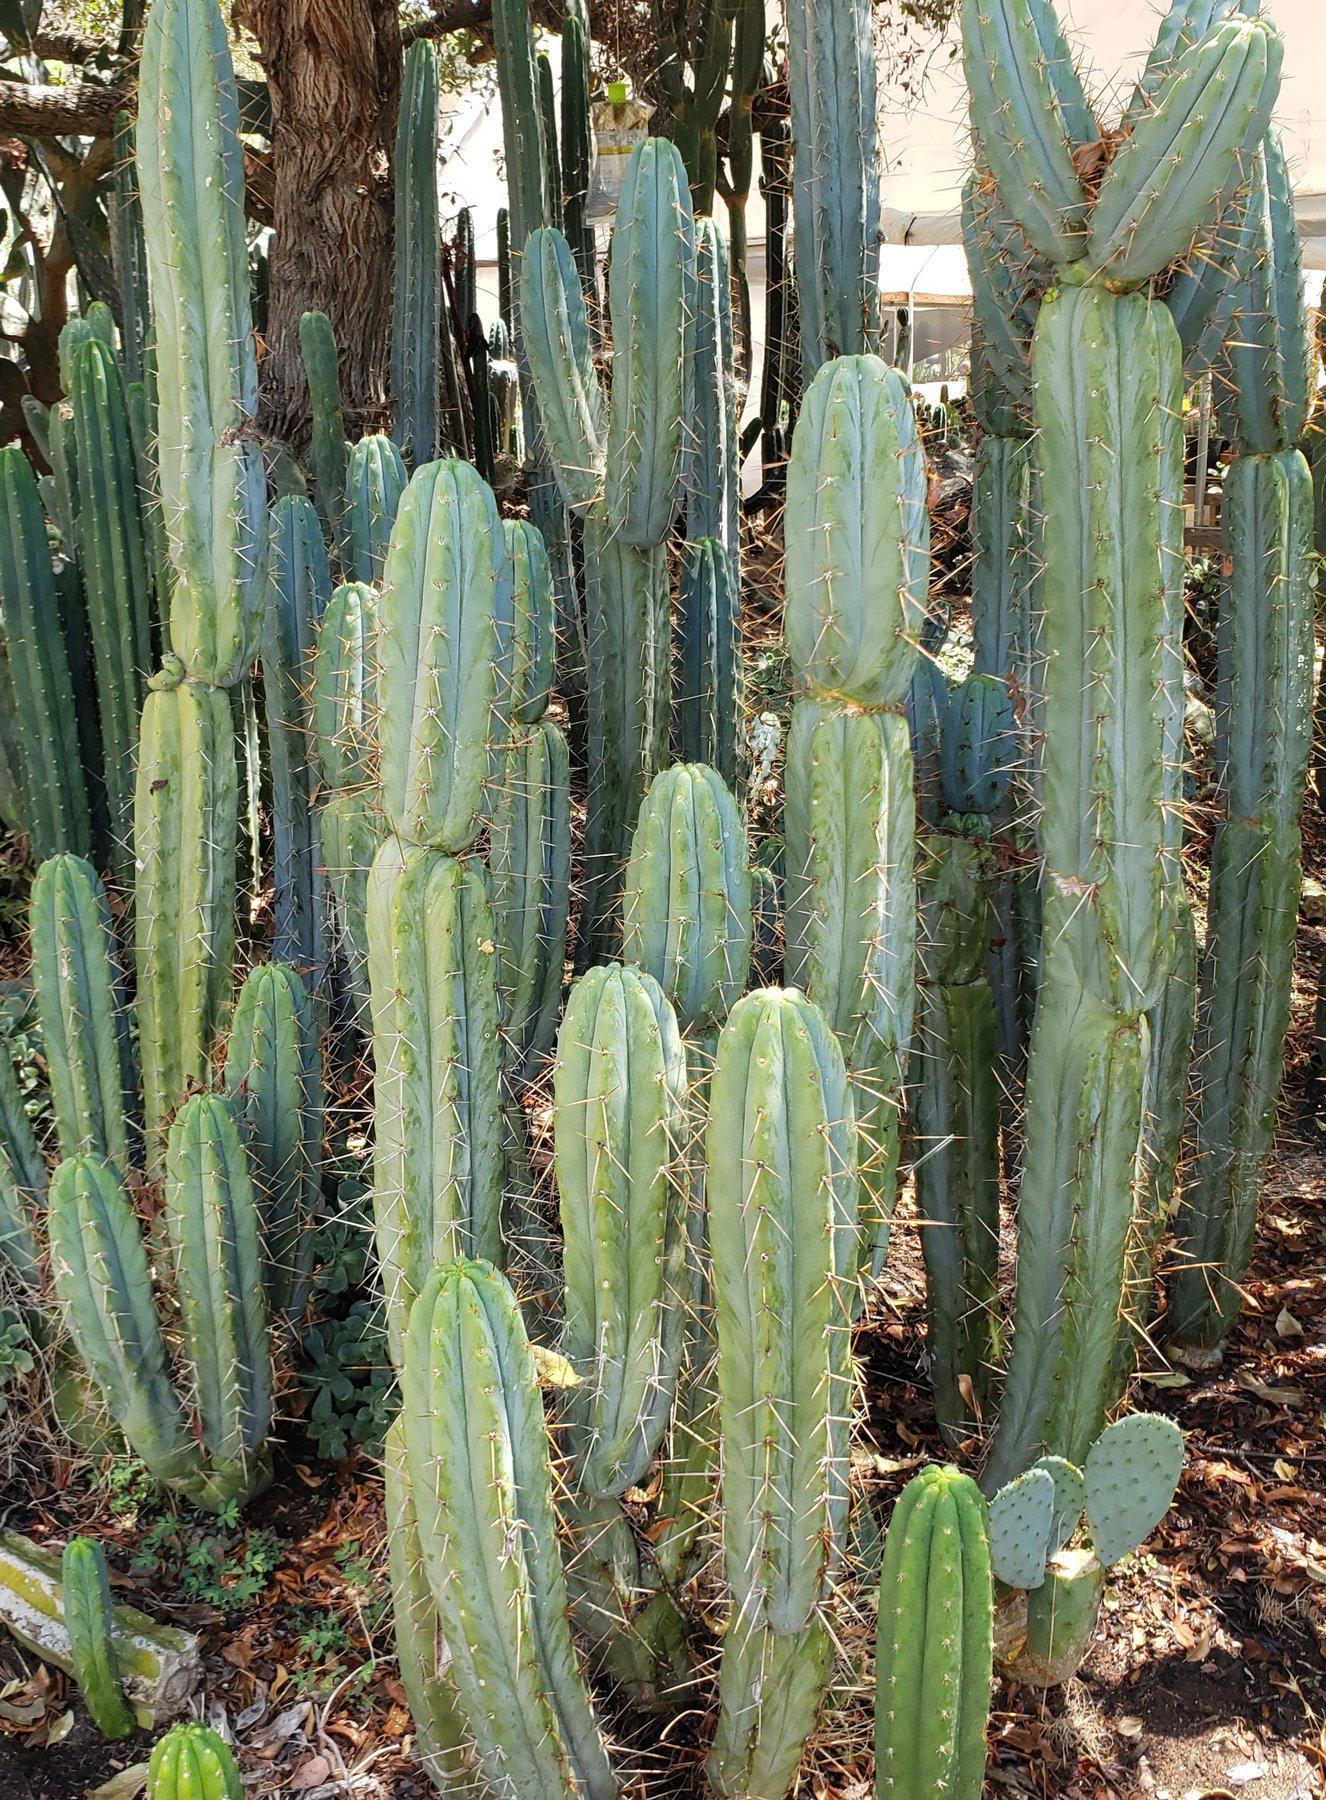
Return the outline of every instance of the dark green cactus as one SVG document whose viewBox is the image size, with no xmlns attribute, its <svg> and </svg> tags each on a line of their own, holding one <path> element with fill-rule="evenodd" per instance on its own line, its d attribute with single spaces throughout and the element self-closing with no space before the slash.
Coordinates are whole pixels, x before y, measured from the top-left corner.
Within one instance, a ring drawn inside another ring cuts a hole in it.
<svg viewBox="0 0 1326 1800">
<path fill-rule="evenodd" d="M 337 348 L 330 321 L 322 311 L 308 311 L 300 317 L 299 340 L 311 404 L 312 427 L 311 456 L 319 512 L 327 531 L 338 544 L 342 538 L 348 467 L 348 453 L 339 376 Z"/>
<path fill-rule="evenodd" d="M 431 1269 L 458 1254 L 481 1252 L 488 1261 L 501 1260 L 503 1154 L 496 932 L 482 874 L 476 866 L 387 838 L 373 862 L 367 893 L 368 974 L 372 1000 L 375 1082 L 374 1209 L 392 1355 L 399 1362 L 409 1309 Z"/>
<path fill-rule="evenodd" d="M 322 1137 L 322 1083 L 312 1005 L 296 971 L 276 963 L 255 965 L 240 990 L 231 1027 L 224 1072 L 225 1088 L 244 1137 L 258 1206 L 268 1310 L 273 1320 L 300 1310 L 311 1251 L 308 1234 L 315 1217 L 320 1188 Z"/>
<path fill-rule="evenodd" d="M 737 572 L 729 554 L 715 538 L 688 542 L 683 548 L 678 597 L 678 654 L 674 677 L 674 734 L 681 759 L 711 764 L 729 785 L 735 786 L 743 758 L 742 728 L 744 703 Z"/>
<path fill-rule="evenodd" d="M 165 1219 L 173 1252 L 183 1351 L 192 1377 L 192 1397 L 206 1461 L 206 1483 L 199 1502 L 218 1512 L 234 1502 L 242 1503 L 266 1486 L 272 1472 L 267 1444 L 272 1418 L 272 1367 L 264 1265 L 258 1208 L 235 1114 L 221 1097 L 197 1094 L 185 1102 L 170 1130 L 165 1167 Z"/>
<path fill-rule="evenodd" d="M 139 721 L 149 662 L 150 581 L 138 497 L 138 474 L 122 383 L 114 355 L 94 336 L 80 345 L 73 358 L 72 404 L 79 470 L 76 528 L 79 565 L 91 637 L 114 869 L 123 883 L 132 873 L 131 831 L 134 765 Z"/>
<path fill-rule="evenodd" d="M 687 440 L 683 468 L 687 535 L 690 540 L 715 539 L 723 544 L 736 571 L 740 561 L 740 452 L 738 432 L 737 358 L 731 306 L 731 278 L 727 242 L 714 219 L 702 217 L 695 224 L 695 256 L 696 274 Z"/>
<path fill-rule="evenodd" d="M 910 1482 L 895 1505 L 887 1532 L 879 1588 L 875 1690 L 876 1793 L 883 1800 L 928 1800 L 938 1792 L 958 1800 L 981 1800 L 993 1663 L 991 1562 L 984 1500 L 974 1482 L 954 1468 L 931 1466 Z"/>
<path fill-rule="evenodd" d="M 592 294 L 596 283 L 594 233 L 585 218 L 593 150 L 590 116 L 590 23 L 585 0 L 569 0 L 564 9 L 561 36 L 561 126 L 562 227 L 576 261 L 583 288 Z"/>
<path fill-rule="evenodd" d="M 530 1079 L 553 1043 L 560 1008 L 571 886 L 571 795 L 569 754 L 564 734 L 556 723 L 542 719 L 506 754 L 501 790 L 492 804 L 488 860 L 492 904 L 497 933 L 499 991 L 511 1073 L 518 1079 Z"/>
<path fill-rule="evenodd" d="M 947 1441 L 958 1442 L 977 1428 L 986 1414 L 998 1366 L 999 1152 L 1000 1097 L 994 996 L 985 972 L 991 925 L 988 901 L 994 858 L 979 834 L 959 835 L 952 820 L 949 834 L 928 837 L 919 881 L 922 933 L 912 1121 L 916 1140 L 915 1185 L 927 1285 L 928 1344 L 937 1417 Z"/>
<path fill-rule="evenodd" d="M 36 1291 L 40 1283 L 42 1253 L 37 1224 L 47 1186 L 47 1171 L 18 1084 L 8 1044 L 0 1038 L 0 1262 L 25 1288 Z"/>
<path fill-rule="evenodd" d="M 364 1030 L 372 1028 L 368 983 L 367 884 L 372 861 L 388 830 L 372 795 L 353 790 L 333 795 L 322 808 L 320 830 L 324 867 L 331 898 L 331 925 L 335 947 L 339 955 L 359 1023 Z"/>
<path fill-rule="evenodd" d="M 552 1505 L 548 1447 L 533 1357 L 515 1299 L 502 1277 L 484 1262 L 457 1261 L 433 1272 L 413 1306 L 402 1377 L 402 1420 L 406 1468 L 428 1581 L 450 1655 L 449 1673 L 480 1774 L 491 1790 L 539 1800 L 562 1800 L 569 1793 L 610 1800 L 619 1792 L 575 1657 L 567 1617 L 567 1595 Z"/>
<path fill-rule="evenodd" d="M 78 1537 L 66 1544 L 61 1561 L 63 1611 L 77 1683 L 99 1732 L 108 1739 L 117 1740 L 129 1736 L 136 1728 L 135 1716 L 121 1685 L 114 1635 L 114 1620 L 104 1552 L 99 1542 L 87 1537 Z"/>
<path fill-rule="evenodd" d="M 391 383 L 395 406 L 393 435 L 409 466 L 418 470 L 432 461 L 439 451 L 439 352 L 442 312 L 437 174 L 439 90 L 436 47 L 428 38 L 419 38 L 406 51 L 395 148 L 395 274 L 393 296 Z"/>
<path fill-rule="evenodd" d="M 610 945 L 613 902 L 640 804 L 650 780 L 666 756 L 669 602 L 666 556 L 662 549 L 632 550 L 597 509 L 586 520 L 585 537 L 588 748 L 586 842 L 588 890 L 581 929 L 582 944 L 594 954 Z"/>
<path fill-rule="evenodd" d="M 93 869 L 82 859 L 63 854 L 42 863 L 33 882 L 30 913 L 32 971 L 60 1146 L 64 1155 L 94 1154 L 127 1175 L 129 1163 L 126 1111 L 128 1065 L 110 911 L 102 885 Z"/>
<path fill-rule="evenodd" d="M 117 115 L 114 143 L 115 160 L 113 194 L 110 209 L 112 259 L 119 302 L 120 334 L 127 380 L 134 383 L 143 379 L 151 326 L 147 263 L 134 140 L 134 120 L 130 113 Z"/>
<path fill-rule="evenodd" d="M 1223 811 L 1213 844 L 1207 943 L 1202 972 L 1196 1075 L 1199 1096 L 1193 1169 L 1176 1220 L 1180 1271 L 1171 1280 L 1169 1331 L 1197 1357 L 1217 1351 L 1238 1314 L 1241 1282 L 1250 1260 L 1262 1169 L 1273 1140 L 1290 1002 L 1301 865 L 1299 816 L 1310 749 L 1312 692 L 1311 475 L 1300 451 L 1238 457 L 1227 472 L 1221 519 L 1227 575 L 1223 586 L 1217 700 L 1217 753 Z"/>
<path fill-rule="evenodd" d="M 0 449 L 0 497 L 4 528 L 0 532 L 0 612 L 8 674 L 14 703 L 23 824 L 37 859 L 63 851 L 85 856 L 91 850 L 91 819 L 76 727 L 77 716 L 51 558 L 35 476 L 20 447 L 14 444 Z"/>
<path fill-rule="evenodd" d="M 142 717 L 135 806 L 137 1015 L 149 1167 L 159 1163 L 165 1126 L 190 1086 L 209 1080 L 211 1052 L 229 1011 L 234 961 L 238 800 L 234 729 L 228 693 L 184 679 L 178 660 L 172 657 L 151 686 Z"/>
<path fill-rule="evenodd" d="M 266 555 L 266 602 L 262 643 L 263 689 L 271 779 L 274 880 L 273 954 L 295 967 L 315 992 L 321 982 L 326 956 L 318 817 L 312 801 L 315 780 L 310 754 L 314 734 L 309 691 L 316 631 L 331 591 L 330 569 L 319 516 L 309 500 L 291 495 L 278 501 L 269 518 Z"/>
<path fill-rule="evenodd" d="M 749 969 L 751 934 L 750 872 L 745 823 L 731 794 L 716 771 L 702 764 L 679 764 L 660 773 L 652 783 L 641 806 L 626 873 L 623 906 L 623 959 L 651 974 L 675 1006 L 684 1030 L 720 1023 L 745 988 Z"/>
</svg>

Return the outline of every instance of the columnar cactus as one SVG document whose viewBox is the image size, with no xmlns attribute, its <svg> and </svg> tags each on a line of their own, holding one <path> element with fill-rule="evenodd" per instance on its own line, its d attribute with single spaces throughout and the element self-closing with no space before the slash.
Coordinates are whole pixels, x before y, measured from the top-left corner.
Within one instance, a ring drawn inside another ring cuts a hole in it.
<svg viewBox="0 0 1326 1800">
<path fill-rule="evenodd" d="M 984 1500 L 974 1482 L 954 1468 L 931 1466 L 909 1483 L 894 1507 L 887 1532 L 879 1588 L 875 1700 L 876 1794 L 883 1800 L 928 1800 L 938 1792 L 960 1800 L 979 1800 L 983 1785 L 993 1660 L 991 1561 Z"/>
<path fill-rule="evenodd" d="M 316 991 L 325 965 L 325 912 L 317 810 L 313 805 L 314 777 L 310 756 L 313 734 L 309 692 L 313 651 L 319 621 L 331 593 L 331 575 L 320 520 L 311 502 L 297 495 L 279 499 L 269 519 L 266 555 L 266 601 L 262 647 L 263 687 L 271 778 L 274 867 L 273 951 L 277 959 L 292 964 Z"/>
<path fill-rule="evenodd" d="M 559 1034 L 554 1087 L 555 1157 L 564 1245 L 565 1329 L 562 1346 L 581 1382 L 567 1397 L 575 1444 L 577 1484 L 588 1496 L 610 1498 L 643 1481 L 670 1416 L 681 1351 L 686 1260 L 684 1151 L 687 1139 L 687 1062 L 675 1015 L 659 984 L 647 973 L 615 966 L 591 969 L 573 985 Z"/>
<path fill-rule="evenodd" d="M 722 543 L 736 571 L 740 561 L 739 503 L 740 499 L 740 458 L 738 436 L 737 358 L 731 306 L 731 279 L 727 242 L 715 220 L 702 216 L 695 223 L 695 293 L 694 346 L 690 368 L 691 400 L 683 469 L 687 535 L 690 540 L 715 539 Z"/>
<path fill-rule="evenodd" d="M 735 786 L 741 766 L 743 702 L 737 566 L 722 543 L 712 537 L 687 542 L 683 548 L 678 597 L 678 653 L 673 680 L 674 738 L 678 754 L 684 761 L 710 763 L 729 785 Z"/>
<path fill-rule="evenodd" d="M 300 1310 L 310 1255 L 308 1233 L 314 1219 L 320 1187 L 322 1136 L 322 1086 L 313 1013 L 308 994 L 296 970 L 276 963 L 255 965 L 239 992 L 227 1050 L 224 1077 L 226 1091 L 242 1129 L 258 1203 L 268 1308 L 273 1319 Z"/>
<path fill-rule="evenodd" d="M 482 874 L 475 865 L 388 838 L 377 854 L 369 877 L 367 901 L 368 963 L 374 1034 L 375 1098 L 374 1210 L 393 1358 L 399 1361 L 410 1306 L 432 1267 L 459 1254 L 481 1254 L 486 1261 L 500 1261 L 502 1187 L 501 1060 L 494 924 Z"/>
<path fill-rule="evenodd" d="M 929 547 L 925 469 L 905 378 L 873 356 L 852 356 L 829 363 L 812 384 L 799 419 L 789 470 L 785 523 L 788 652 L 800 676 L 817 695 L 869 708 L 898 707 L 906 697 L 917 655 L 917 638 L 925 613 Z"/>
<path fill-rule="evenodd" d="M 0 1041 L 0 1261 L 22 1286 L 35 1292 L 40 1287 L 42 1254 L 37 1225 L 47 1186 L 47 1170 L 17 1081 L 8 1045 Z"/>
<path fill-rule="evenodd" d="M 62 1597 L 76 1680 L 100 1734 L 114 1741 L 129 1736 L 136 1728 L 136 1719 L 121 1685 L 114 1635 L 114 1620 L 104 1552 L 98 1541 L 80 1536 L 66 1544 L 62 1558 Z"/>
<path fill-rule="evenodd" d="M 234 948 L 238 785 L 230 694 L 184 678 L 178 658 L 169 658 L 163 672 L 152 680 L 142 716 L 135 805 L 137 1014 L 149 1167 L 158 1166 L 165 1125 L 190 1086 L 208 1080 L 211 1051 L 229 1012 Z"/>
<path fill-rule="evenodd" d="M 814 996 L 843 1043 L 855 1078 L 862 1176 L 869 1205 L 863 1224 L 865 1255 L 878 1268 L 887 1244 L 887 1227 L 894 1200 L 899 1106 L 911 1036 L 915 996 L 915 805 L 907 724 L 898 713 L 843 711 L 813 697 L 795 704 L 787 746 L 785 817 L 786 979 Z"/>
<path fill-rule="evenodd" d="M 975 134 L 1005 207 L 1037 252 L 1054 264 L 1061 289 L 1041 305 L 1032 350 L 1033 405 L 1043 522 L 1044 687 L 1040 846 L 1045 861 L 1043 982 L 1027 1076 L 1028 1147 L 1019 1203 L 1021 1246 L 1013 1352 L 988 1480 L 996 1483 L 1023 1470 L 1043 1447 L 1077 1459 L 1099 1431 L 1111 1394 L 1142 1114 L 1147 1011 L 1161 995 L 1167 963 L 1164 902 L 1180 880 L 1173 810 L 1179 683 L 1182 347 L 1171 315 L 1143 289 L 1186 252 L 1214 201 L 1237 179 L 1241 157 L 1263 136 L 1278 83 L 1280 47 L 1261 21 L 1225 20 L 1168 62 L 1093 195 L 1085 188 L 1073 148 L 1099 138 L 1052 10 L 1043 0 L 963 0 L 964 52 Z"/>
<path fill-rule="evenodd" d="M 112 258 L 120 305 L 121 340 L 127 380 L 132 383 L 143 380 L 151 326 L 146 251 L 134 145 L 134 120 L 130 113 L 117 114 L 114 144 L 115 157 L 113 195 L 110 208 Z"/>
<path fill-rule="evenodd" d="M 328 316 L 319 310 L 303 313 L 299 327 L 299 340 L 311 404 L 312 431 L 311 456 L 319 513 L 328 532 L 338 544 L 342 541 L 348 467 L 348 455 L 335 338 Z"/>
<path fill-rule="evenodd" d="M 63 851 L 85 856 L 91 849 L 91 821 L 79 746 L 69 660 L 61 627 L 55 580 L 36 479 L 21 446 L 0 447 L 0 507 L 4 511 L 0 536 L 0 609 L 3 615 L 4 648 L 15 711 L 22 823 L 37 859 Z"/>
<path fill-rule="evenodd" d="M 153 1750 L 148 1769 L 146 1800 L 243 1800 L 244 1788 L 232 1752 L 213 1730 L 201 1723 L 192 1722 L 177 1725 L 160 1740 Z"/>
<path fill-rule="evenodd" d="M 641 806 L 626 874 L 623 904 L 623 958 L 651 974 L 676 1007 L 683 1029 L 690 1030 L 721 1022 L 745 988 L 749 970 L 751 935 L 750 869 L 744 819 L 720 775 L 704 764 L 679 764 L 656 776 Z"/>
<path fill-rule="evenodd" d="M 564 10 L 561 38 L 561 112 L 562 226 L 587 293 L 593 291 L 596 279 L 594 235 L 585 218 L 593 151 L 590 111 L 590 24 L 585 0 L 569 0 Z"/>
<path fill-rule="evenodd" d="M 405 1462 L 425 1569 L 450 1659 L 449 1674 L 481 1778 L 496 1793 L 551 1800 L 576 1792 L 594 1800 L 612 1800 L 618 1791 L 575 1657 L 567 1617 L 567 1596 L 552 1505 L 548 1447 L 533 1357 L 517 1305 L 504 1279 L 486 1263 L 462 1260 L 433 1272 L 412 1308 L 402 1377 Z"/>
<path fill-rule="evenodd" d="M 876 1270 L 884 1253 L 895 1188 L 898 1108 L 911 1024 L 914 983 L 914 916 L 912 755 L 901 709 L 911 686 L 925 610 L 929 544 L 925 470 L 905 379 L 873 356 L 852 356 L 825 365 L 809 387 L 794 437 L 785 513 L 787 642 L 793 665 L 811 694 L 797 703 L 787 748 L 788 981 L 807 989 L 842 1037 L 854 1078 L 863 1143 L 862 1174 L 870 1215 L 863 1228 Z"/>
<path fill-rule="evenodd" d="M 915 1183 L 927 1286 L 928 1345 L 937 1416 L 945 1437 L 956 1442 L 978 1427 L 986 1411 L 997 1364 L 999 1220 L 999 1084 L 994 995 L 985 971 L 991 928 L 988 900 L 994 861 L 976 818 L 971 836 L 954 829 L 967 821 L 953 819 L 948 833 L 927 838 L 920 882 L 922 934 L 913 1106 L 916 1147 Z"/>
<path fill-rule="evenodd" d="M 235 83 L 227 32 L 217 0 L 153 0 L 143 33 L 137 147 L 140 187 L 154 310 L 159 401 L 160 483 L 175 579 L 170 604 L 169 645 L 191 680 L 208 685 L 232 686 L 252 659 L 259 611 L 264 490 L 262 464 L 252 423 L 257 411 L 257 373 L 251 321 L 244 211 L 244 174 Z"/>
<path fill-rule="evenodd" d="M 1216 376 L 1221 417 L 1238 454 L 1226 475 L 1222 507 L 1223 579 L 1217 640 L 1217 768 L 1222 810 L 1214 838 L 1197 1052 L 1195 1156 L 1176 1224 L 1181 1266 L 1171 1285 L 1170 1331 L 1193 1360 L 1213 1359 L 1239 1312 L 1242 1281 L 1250 1259 L 1262 1170 L 1272 1144 L 1289 1012 L 1301 863 L 1299 820 L 1310 753 L 1313 650 L 1313 482 L 1307 461 L 1295 446 L 1306 426 L 1315 366 L 1303 295 L 1298 234 L 1283 150 L 1272 134 L 1260 154 L 1253 190 L 1253 247 L 1236 300 L 1226 348 Z"/>
<path fill-rule="evenodd" d="M 352 790 L 334 794 L 321 809 L 320 826 L 323 864 L 331 896 L 331 931 L 358 1022 L 364 1030 L 371 1030 L 371 1004 L 368 985 L 367 891 L 369 871 L 387 832 L 372 795 Z"/>
<path fill-rule="evenodd" d="M 312 730 L 312 755 L 323 784 L 335 792 L 358 792 L 372 784 L 377 723 L 376 670 L 377 596 L 373 588 L 355 580 L 335 588 L 316 624 L 308 708 Z"/>
<path fill-rule="evenodd" d="M 463 1793 L 473 1778 L 465 1727 L 450 1674 L 450 1655 L 442 1635 L 438 1610 L 429 1585 L 406 1463 L 401 1419 L 398 1414 L 387 1431 L 383 1458 L 389 1580 L 391 1584 L 393 1632 L 401 1678 L 415 1730 L 416 1753 L 441 1793 Z"/>
<path fill-rule="evenodd" d="M 879 162 L 876 129 L 876 66 L 870 7 L 865 0 L 791 0 L 786 12 L 792 113 L 796 271 L 804 374 L 807 385 L 826 360 L 873 349 L 878 326 Z"/>
<path fill-rule="evenodd" d="M 131 838 L 134 764 L 140 714 L 150 660 L 149 624 L 151 587 L 138 496 L 138 476 L 122 381 L 113 353 L 98 338 L 90 337 L 73 354 L 72 406 L 80 475 L 75 525 L 79 565 L 92 644 L 113 866 L 123 880 L 133 868 Z"/>
<path fill-rule="evenodd" d="M 392 829 L 408 842 L 459 853 L 468 848 L 479 830 L 488 765 L 488 742 L 494 707 L 506 704 L 496 676 L 499 656 L 510 656 L 512 596 L 505 541 L 492 492 L 468 464 L 446 459 L 417 469 L 405 493 L 391 535 L 378 610 L 377 646 L 379 775 L 382 804 Z"/>
<path fill-rule="evenodd" d="M 427 38 L 419 38 L 406 51 L 395 148 L 395 268 L 391 362 L 391 378 L 395 407 L 394 437 L 410 467 L 420 468 L 432 461 L 439 451 L 439 350 L 442 310 L 437 172 L 439 95 L 436 46 Z"/>
<path fill-rule="evenodd" d="M 720 1718 L 707 1769 L 718 1793 L 780 1796 L 789 1789 L 828 1674 L 823 1606 L 845 1512 L 851 1396 L 850 1319 L 856 1256 L 856 1182 L 852 1104 L 841 1051 L 822 1014 L 796 990 L 764 989 L 738 1001 L 720 1035 L 711 1086 L 706 1159 L 721 1441 L 723 1557 L 732 1606 L 719 1674 Z"/>
<path fill-rule="evenodd" d="M 344 510 L 347 572 L 354 581 L 374 586 L 380 584 L 391 532 L 408 477 L 399 451 L 389 438 L 379 434 L 364 437 L 350 447 L 347 465 Z"/>
<path fill-rule="evenodd" d="M 493 914 L 498 936 L 498 977 L 504 1033 L 514 1076 L 529 1077 L 552 1046 L 560 1005 L 571 887 L 571 800 L 569 752 L 563 732 L 555 722 L 544 719 L 526 730 L 506 756 L 501 788 L 492 805 L 488 859 Z"/>
<path fill-rule="evenodd" d="M 596 509 L 587 519 L 584 533 L 588 711 L 586 853 L 588 886 L 580 936 L 591 953 L 610 944 L 612 907 L 638 810 L 652 775 L 665 758 L 667 735 L 669 604 L 667 560 L 663 547 L 642 551 L 630 548 Z"/>
<path fill-rule="evenodd" d="M 267 1443 L 272 1419 L 272 1364 L 259 1215 L 240 1132 L 231 1108 L 218 1096 L 198 1094 L 185 1103 L 171 1128 L 166 1161 L 165 1218 L 172 1248 L 183 1344 L 193 1383 L 192 1399 L 206 1461 L 205 1486 L 199 1502 L 217 1510 L 249 1498 L 267 1484 L 271 1473 Z"/>
<path fill-rule="evenodd" d="M 110 912 L 100 880 L 87 862 L 66 854 L 46 860 L 39 868 L 32 887 L 30 917 L 33 980 L 61 1150 L 65 1156 L 92 1154 L 109 1162 L 124 1175 L 129 1165 L 126 1113 L 128 1059 L 122 1023 Z"/>
</svg>

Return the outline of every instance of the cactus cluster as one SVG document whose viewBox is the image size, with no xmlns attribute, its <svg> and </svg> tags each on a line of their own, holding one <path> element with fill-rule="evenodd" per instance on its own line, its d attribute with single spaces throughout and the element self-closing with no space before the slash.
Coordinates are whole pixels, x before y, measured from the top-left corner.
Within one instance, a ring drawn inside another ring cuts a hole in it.
<svg viewBox="0 0 1326 1800">
<path fill-rule="evenodd" d="M 1177 1192 L 1167 1332 L 1190 1360 L 1218 1355 L 1244 1275 L 1284 1054 L 1311 704 L 1312 474 L 1300 450 L 1314 381 L 1291 190 L 1271 120 L 1282 52 L 1240 0 L 1175 0 L 1117 131 L 1101 131 L 1049 0 L 962 0 L 975 155 L 961 222 L 973 280 L 971 662 L 931 568 L 927 464 L 909 377 L 877 355 L 875 65 L 864 0 L 788 0 L 790 120 L 760 126 L 771 224 L 765 449 L 786 459 L 783 635 L 793 690 L 781 767 L 775 721 L 745 737 L 740 413 L 752 332 L 743 229 L 765 35 L 757 3 L 707 7 L 660 48 L 661 136 L 626 158 L 604 289 L 588 212 L 593 166 L 589 10 L 567 0 L 558 97 L 525 0 L 493 5 L 510 208 L 503 225 L 502 317 L 485 331 L 470 210 L 443 247 L 438 213 L 438 51 L 421 35 L 406 53 L 397 143 L 391 430 L 349 442 L 331 325 L 311 310 L 299 328 L 311 410 L 310 487 L 289 449 L 260 445 L 237 92 L 217 0 L 152 0 L 144 32 L 136 163 L 115 176 L 117 326 L 96 301 L 61 333 L 63 400 L 25 415 L 50 475 L 0 450 L 0 809 L 32 848 L 31 983 L 58 1158 L 50 1174 L 10 1058 L 0 1056 L 0 1260 L 35 1315 L 48 1279 L 67 1341 L 50 1340 L 80 1430 L 104 1416 L 159 1485 L 227 1518 L 272 1478 L 275 1399 L 316 1288 L 312 1227 L 363 1143 L 395 1412 L 384 1455 L 394 1633 L 420 1759 L 441 1792 L 608 1798 L 620 1789 L 596 1700 L 714 1717 L 704 1770 L 715 1793 L 775 1800 L 793 1790 L 828 1694 L 849 1685 L 835 1625 L 877 1472 L 854 1462 L 854 1326 L 884 1265 L 901 1170 L 920 1231 L 936 1421 L 956 1459 L 986 1436 L 985 1493 L 955 1467 L 926 1468 L 897 1499 L 882 1550 L 875 1652 L 875 1782 L 879 1795 L 980 1794 L 993 1658 L 1017 1680 L 1064 1681 L 1086 1654 L 1110 1568 L 1143 1542 L 1175 1495 L 1184 1446 L 1169 1420 L 1119 1411 Z M 1227 466 L 1216 654 L 1216 824 L 1202 970 L 1184 879 L 1183 415 L 1186 386 L 1211 378 Z M 98 1727 L 123 1737 L 139 1712 L 98 1546 L 76 1538 L 63 1559 L 69 1657 Z M 152 1753 L 149 1796 L 239 1794 L 234 1756 L 206 1727 L 178 1727 Z M 1000 1306 L 1001 1198 L 1018 1183 L 1014 1323 L 1007 1350 Z M 1179 1169 L 1196 1017 L 1194 1160 Z M 787 202 L 795 206 L 795 295 L 783 265 Z M 255 876 L 241 932 L 240 827 Z"/>
</svg>

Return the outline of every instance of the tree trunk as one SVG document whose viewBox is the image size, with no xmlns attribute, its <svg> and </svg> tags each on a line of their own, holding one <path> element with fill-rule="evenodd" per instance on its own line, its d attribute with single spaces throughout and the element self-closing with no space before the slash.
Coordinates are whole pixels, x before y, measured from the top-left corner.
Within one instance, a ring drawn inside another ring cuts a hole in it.
<svg viewBox="0 0 1326 1800">
<path fill-rule="evenodd" d="M 397 0 L 245 0 L 238 12 L 257 38 L 270 89 L 273 120 L 274 232 L 266 351 L 260 364 L 260 427 L 286 441 L 300 445 L 308 433 L 308 395 L 299 353 L 298 330 L 301 314 L 314 309 L 327 313 L 337 342 L 347 425 L 352 434 L 379 427 L 386 413 L 392 280 L 393 209 L 391 159 L 400 89 L 401 47 Z"/>
</svg>

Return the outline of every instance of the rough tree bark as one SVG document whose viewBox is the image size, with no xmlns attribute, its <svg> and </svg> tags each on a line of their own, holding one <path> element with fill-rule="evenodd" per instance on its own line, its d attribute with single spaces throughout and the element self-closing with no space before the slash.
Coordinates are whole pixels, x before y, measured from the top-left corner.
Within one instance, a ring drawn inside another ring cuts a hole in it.
<svg viewBox="0 0 1326 1800">
<path fill-rule="evenodd" d="M 386 411 L 392 268 L 393 217 L 391 159 L 400 88 L 401 47 L 397 0 L 244 0 L 236 12 L 256 37 L 269 85 L 272 111 L 273 241 L 267 343 L 260 370 L 260 427 L 290 442 L 301 443 L 307 429 L 308 397 L 299 355 L 298 324 L 303 311 L 317 308 L 328 314 L 337 341 L 348 426 L 352 433 L 379 425 Z"/>
</svg>

